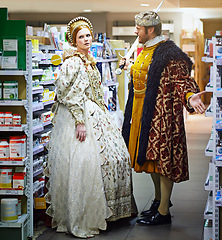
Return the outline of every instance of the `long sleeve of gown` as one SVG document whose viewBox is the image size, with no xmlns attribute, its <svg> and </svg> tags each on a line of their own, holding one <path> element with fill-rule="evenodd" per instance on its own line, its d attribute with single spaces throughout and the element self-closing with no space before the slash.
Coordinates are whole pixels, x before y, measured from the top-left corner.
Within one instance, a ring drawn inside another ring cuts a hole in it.
<svg viewBox="0 0 222 240">
<path fill-rule="evenodd" d="M 60 74 L 58 79 L 57 79 L 55 83 L 57 90 L 57 97 L 60 103 L 64 104 L 69 110 L 72 114 L 74 116 L 76 125 L 78 124 L 85 123 L 84 118 L 84 101 L 86 96 L 85 95 L 85 90 L 89 85 L 89 79 L 83 63 L 81 59 L 78 57 L 71 57 L 67 59 L 66 59 L 61 68 Z"/>
</svg>

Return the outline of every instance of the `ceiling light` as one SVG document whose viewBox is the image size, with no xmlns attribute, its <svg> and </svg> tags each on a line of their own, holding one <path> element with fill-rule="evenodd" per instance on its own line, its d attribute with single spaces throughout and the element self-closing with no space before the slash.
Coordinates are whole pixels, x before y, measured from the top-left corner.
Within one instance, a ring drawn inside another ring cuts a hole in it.
<svg viewBox="0 0 222 240">
<path fill-rule="evenodd" d="M 89 9 L 85 9 L 87 10 L 84 10 L 84 12 L 91 12 L 93 10 Z"/>
<path fill-rule="evenodd" d="M 148 4 L 143 3 L 139 5 L 143 6 L 141 7 L 148 7 L 150 5 Z"/>
</svg>

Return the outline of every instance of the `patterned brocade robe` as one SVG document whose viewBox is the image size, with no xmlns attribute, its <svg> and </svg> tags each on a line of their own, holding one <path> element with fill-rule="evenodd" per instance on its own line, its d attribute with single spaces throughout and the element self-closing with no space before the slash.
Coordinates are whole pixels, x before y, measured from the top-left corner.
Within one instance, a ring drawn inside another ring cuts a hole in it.
<svg viewBox="0 0 222 240">
<path fill-rule="evenodd" d="M 194 80 L 190 78 L 190 74 L 192 63 L 188 56 L 184 53 L 171 41 L 161 42 L 154 39 L 153 42 L 157 45 L 153 53 L 151 62 L 148 69 L 145 93 L 142 100 L 142 104 L 138 104 L 138 108 L 135 108 L 137 92 L 138 88 L 134 81 L 136 74 L 133 74 L 129 95 L 125 111 L 122 133 L 129 150 L 131 156 L 132 166 L 136 172 L 158 172 L 163 176 L 167 177 L 174 182 L 181 182 L 189 179 L 188 164 L 188 158 L 186 140 L 183 116 L 183 105 L 190 112 L 195 111 L 187 106 L 186 95 L 192 92 L 195 93 L 199 92 L 199 88 Z M 139 123 L 138 133 L 136 137 L 132 129 L 135 122 Z M 134 111 L 141 106 L 141 113 Z M 133 152 L 132 145 L 134 146 Z"/>
</svg>

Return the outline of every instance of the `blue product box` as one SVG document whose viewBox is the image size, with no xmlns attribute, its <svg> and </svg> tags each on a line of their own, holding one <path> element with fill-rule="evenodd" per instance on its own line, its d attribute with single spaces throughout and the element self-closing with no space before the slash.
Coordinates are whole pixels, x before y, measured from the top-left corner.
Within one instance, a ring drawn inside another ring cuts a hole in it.
<svg viewBox="0 0 222 240">
<path fill-rule="evenodd" d="M 90 50 L 93 56 L 93 57 L 98 58 L 102 58 L 102 56 L 103 44 L 101 43 L 93 42 L 91 47 Z"/>
</svg>

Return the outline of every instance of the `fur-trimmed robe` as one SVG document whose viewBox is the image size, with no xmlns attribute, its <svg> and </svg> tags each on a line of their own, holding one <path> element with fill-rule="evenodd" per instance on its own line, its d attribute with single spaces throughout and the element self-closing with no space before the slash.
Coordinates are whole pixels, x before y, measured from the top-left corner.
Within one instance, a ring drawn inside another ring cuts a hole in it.
<svg viewBox="0 0 222 240">
<path fill-rule="evenodd" d="M 139 151 L 137 161 L 138 165 L 143 165 L 145 161 L 149 160 L 158 161 L 158 169 L 160 174 L 169 178 L 174 182 L 181 182 L 189 179 L 187 150 L 183 114 L 183 104 L 189 112 L 193 112 L 195 110 L 188 108 L 186 100 L 186 93 L 191 92 L 195 93 L 199 92 L 199 88 L 194 80 L 190 76 L 190 72 L 192 67 L 192 63 L 189 57 L 178 47 L 171 41 L 167 41 L 160 44 L 155 50 L 153 56 L 153 61 L 150 66 L 148 73 L 147 87 L 144 100 L 141 131 L 139 142 Z M 128 147 L 130 132 L 130 123 L 131 119 L 134 93 L 133 92 L 133 78 L 132 80 L 124 116 L 124 120 L 122 132 L 124 139 Z"/>
</svg>

